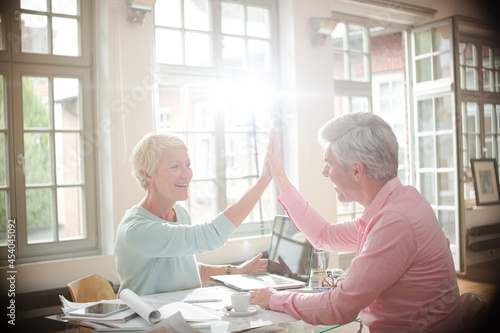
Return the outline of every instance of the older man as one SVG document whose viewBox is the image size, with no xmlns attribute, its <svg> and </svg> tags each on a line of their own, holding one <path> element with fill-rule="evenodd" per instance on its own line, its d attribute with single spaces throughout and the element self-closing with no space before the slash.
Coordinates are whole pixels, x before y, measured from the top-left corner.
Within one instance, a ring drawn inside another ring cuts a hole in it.
<svg viewBox="0 0 500 333">
<path fill-rule="evenodd" d="M 398 160 L 398 142 L 390 126 L 377 116 L 370 113 L 357 113 L 344 116 L 326 123 L 319 133 L 320 142 L 324 145 L 325 166 L 322 174 L 334 184 L 340 202 L 356 201 L 366 208 L 361 217 L 353 220 L 331 224 L 315 211 L 292 185 L 286 175 L 278 142 L 274 133 L 268 153 L 272 176 L 282 193 L 278 199 L 298 228 L 311 242 L 315 247 L 332 251 L 356 251 L 356 256 L 344 281 L 334 290 L 318 294 L 280 293 L 270 289 L 252 291 L 251 302 L 272 310 L 284 312 L 312 324 L 344 324 L 352 321 L 360 314 L 363 323 L 368 326 L 371 333 L 384 332 L 463 332 L 461 306 L 455 271 L 449 244 L 428 201 L 412 186 L 403 186 L 397 176 Z"/>
</svg>

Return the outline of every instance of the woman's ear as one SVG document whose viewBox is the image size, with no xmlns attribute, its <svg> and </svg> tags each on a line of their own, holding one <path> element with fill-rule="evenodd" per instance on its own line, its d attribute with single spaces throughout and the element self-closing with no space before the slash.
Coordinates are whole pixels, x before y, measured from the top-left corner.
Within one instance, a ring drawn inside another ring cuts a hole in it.
<svg viewBox="0 0 500 333">
<path fill-rule="evenodd" d="M 145 170 L 141 169 L 141 173 L 144 178 L 148 180 L 151 180 L 151 177 Z"/>
</svg>

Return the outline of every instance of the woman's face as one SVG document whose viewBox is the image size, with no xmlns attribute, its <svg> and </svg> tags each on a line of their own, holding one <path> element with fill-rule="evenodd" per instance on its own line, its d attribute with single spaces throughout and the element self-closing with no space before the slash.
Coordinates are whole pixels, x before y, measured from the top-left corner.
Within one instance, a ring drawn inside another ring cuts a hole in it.
<svg viewBox="0 0 500 333">
<path fill-rule="evenodd" d="M 178 148 L 168 148 L 163 150 L 158 168 L 155 174 L 151 175 L 151 189 L 159 195 L 161 200 L 169 203 L 186 200 L 188 199 L 188 194 L 189 184 L 193 176 L 190 163 L 191 163 L 186 149 Z"/>
</svg>

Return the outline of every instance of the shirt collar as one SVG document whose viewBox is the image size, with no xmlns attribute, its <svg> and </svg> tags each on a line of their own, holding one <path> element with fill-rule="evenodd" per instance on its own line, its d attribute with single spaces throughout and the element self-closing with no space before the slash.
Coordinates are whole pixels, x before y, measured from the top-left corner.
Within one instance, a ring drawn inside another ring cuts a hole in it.
<svg viewBox="0 0 500 333">
<path fill-rule="evenodd" d="M 402 185 L 398 177 L 394 177 L 385 184 L 380 190 L 372 202 L 365 210 L 360 219 L 362 221 L 365 223 L 369 223 L 373 217 L 381 210 L 390 194 L 398 187 Z"/>
</svg>

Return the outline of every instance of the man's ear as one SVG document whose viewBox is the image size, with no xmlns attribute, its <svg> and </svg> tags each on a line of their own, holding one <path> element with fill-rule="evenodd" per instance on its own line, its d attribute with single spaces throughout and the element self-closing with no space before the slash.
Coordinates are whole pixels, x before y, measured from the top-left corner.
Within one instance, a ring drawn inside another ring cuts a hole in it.
<svg viewBox="0 0 500 333">
<path fill-rule="evenodd" d="M 355 181 L 359 181 L 364 173 L 366 171 L 364 166 L 363 163 L 362 163 L 358 161 L 358 162 L 353 163 L 351 166 L 351 174 L 353 178 Z"/>
</svg>

